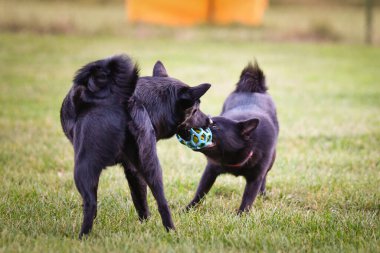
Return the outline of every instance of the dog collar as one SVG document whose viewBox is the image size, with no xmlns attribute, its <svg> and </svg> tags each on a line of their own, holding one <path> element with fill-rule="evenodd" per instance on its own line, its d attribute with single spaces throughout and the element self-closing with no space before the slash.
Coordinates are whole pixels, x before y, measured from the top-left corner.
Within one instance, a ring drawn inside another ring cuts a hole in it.
<svg viewBox="0 0 380 253">
<path fill-rule="evenodd" d="M 251 151 L 248 155 L 242 162 L 235 164 L 223 164 L 223 166 L 232 167 L 236 168 L 239 167 L 243 166 L 246 162 L 247 163 L 250 158 L 252 158 L 253 154 L 253 151 Z"/>
</svg>

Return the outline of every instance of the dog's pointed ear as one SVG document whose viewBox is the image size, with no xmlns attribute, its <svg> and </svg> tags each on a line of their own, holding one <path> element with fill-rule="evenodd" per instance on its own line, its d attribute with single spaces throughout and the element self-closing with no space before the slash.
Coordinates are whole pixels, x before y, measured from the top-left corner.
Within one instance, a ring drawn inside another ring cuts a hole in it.
<svg viewBox="0 0 380 253">
<path fill-rule="evenodd" d="M 206 93 L 206 92 L 211 86 L 210 84 L 206 83 L 193 87 L 185 87 L 180 90 L 179 97 L 180 104 L 185 108 L 188 108 L 194 105 L 197 100 Z"/>
<path fill-rule="evenodd" d="M 153 71 L 153 77 L 168 77 L 167 71 L 166 70 L 162 62 L 161 61 L 157 61 L 154 66 Z"/>
<path fill-rule="evenodd" d="M 211 86 L 212 85 L 208 83 L 204 83 L 197 86 L 189 88 L 189 93 L 191 97 L 194 101 L 197 100 L 204 95 Z"/>
<path fill-rule="evenodd" d="M 255 118 L 254 118 L 243 121 L 239 121 L 238 123 L 238 127 L 240 128 L 241 135 L 244 137 L 249 137 L 252 131 L 256 129 L 259 123 L 259 119 Z"/>
</svg>

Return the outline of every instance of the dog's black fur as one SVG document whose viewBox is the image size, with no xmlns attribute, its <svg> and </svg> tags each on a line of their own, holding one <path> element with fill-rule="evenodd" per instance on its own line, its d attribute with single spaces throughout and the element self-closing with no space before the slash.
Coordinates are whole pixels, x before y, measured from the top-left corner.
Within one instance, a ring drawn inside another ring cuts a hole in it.
<svg viewBox="0 0 380 253">
<path fill-rule="evenodd" d="M 209 191 L 218 176 L 223 173 L 228 173 L 238 176 L 244 176 L 247 182 L 238 214 L 249 210 L 259 191 L 264 195 L 265 191 L 266 177 L 274 162 L 276 154 L 276 146 L 279 130 L 279 126 L 277 118 L 275 105 L 267 90 L 265 83 L 265 77 L 262 71 L 256 62 L 254 66 L 250 63 L 242 72 L 235 91 L 226 99 L 220 116 L 212 118 L 211 130 L 213 134 L 213 143 L 208 147 L 198 150 L 206 155 L 208 162 L 200 182 L 194 198 L 187 206 L 187 210 L 196 205 Z"/>
<path fill-rule="evenodd" d="M 79 70 L 74 78 L 73 85 L 63 102 L 61 110 L 61 123 L 65 134 L 73 145 L 75 154 L 74 161 L 74 177 L 76 186 L 83 199 L 83 222 L 79 237 L 90 232 L 97 210 L 97 190 L 99 178 L 102 170 L 108 166 L 119 164 L 123 165 L 135 207 L 141 220 L 147 219 L 150 215 L 147 203 L 147 186 L 149 186 L 157 202 L 164 227 L 168 230 L 174 228 L 169 208 L 164 193 L 161 168 L 156 151 L 156 141 L 165 138 L 169 138 L 177 132 L 188 127 L 206 127 L 209 123 L 209 118 L 199 110 L 200 97 L 210 88 L 210 84 L 204 84 L 194 87 L 190 87 L 180 81 L 168 76 L 162 63 L 158 61 L 154 66 L 153 77 L 146 77 L 138 78 L 138 67 L 126 56 L 121 55 L 89 63 Z"/>
</svg>

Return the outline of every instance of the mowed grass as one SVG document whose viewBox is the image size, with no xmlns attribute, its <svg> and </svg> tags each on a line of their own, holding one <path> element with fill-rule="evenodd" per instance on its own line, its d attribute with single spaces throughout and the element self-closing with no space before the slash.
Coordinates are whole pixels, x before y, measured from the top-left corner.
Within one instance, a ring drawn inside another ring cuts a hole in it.
<svg viewBox="0 0 380 253">
<path fill-rule="evenodd" d="M 380 224 L 380 48 L 351 45 L 253 41 L 246 38 L 219 36 L 219 29 L 201 28 L 208 33 L 189 38 L 186 30 L 163 36 L 124 36 L 95 34 L 45 35 L 30 33 L 0 33 L 0 252 L 7 252 L 281 252 L 319 251 L 326 252 L 380 252 Z M 277 105 L 281 129 L 276 162 L 268 177 L 268 195 L 257 199 L 251 212 L 241 217 L 234 215 L 239 205 L 245 184 L 244 179 L 227 175 L 219 177 L 209 194 L 198 208 L 188 213 L 180 211 L 192 198 L 206 162 L 201 154 L 192 152 L 173 139 L 158 142 L 158 152 L 163 170 L 165 189 L 177 230 L 170 233 L 165 232 L 153 197 L 149 192 L 149 204 L 152 214 L 151 219 L 141 224 L 138 220 L 122 170 L 118 165 L 102 172 L 99 188 L 99 208 L 93 231 L 86 241 L 77 240 L 82 218 L 81 200 L 73 181 L 73 152 L 61 129 L 59 115 L 61 101 L 70 87 L 74 72 L 86 62 L 123 52 L 127 53 L 137 60 L 141 68 L 141 75 L 150 75 L 155 61 L 159 59 L 164 62 L 170 75 L 192 85 L 209 81 L 213 86 L 202 100 L 201 108 L 206 113 L 217 116 L 225 98 L 233 89 L 243 67 L 255 57 L 266 74 L 268 87 Z"/>
</svg>

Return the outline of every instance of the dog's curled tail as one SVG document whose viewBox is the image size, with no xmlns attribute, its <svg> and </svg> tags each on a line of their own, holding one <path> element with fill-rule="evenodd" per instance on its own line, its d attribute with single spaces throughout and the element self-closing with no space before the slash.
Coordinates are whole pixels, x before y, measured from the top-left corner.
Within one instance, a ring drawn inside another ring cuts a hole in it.
<svg viewBox="0 0 380 253">
<path fill-rule="evenodd" d="M 101 105 L 104 103 L 112 103 L 112 101 L 119 101 L 126 104 L 133 95 L 137 84 L 139 73 L 138 66 L 127 55 L 122 54 L 89 63 L 78 70 L 73 80 L 74 84 L 64 99 L 60 113 L 61 123 L 65 134 L 72 143 L 73 139 L 73 130 L 77 117 L 82 110 L 92 105 Z M 115 99 L 108 100 L 112 93 L 117 98 Z"/>
<path fill-rule="evenodd" d="M 268 89 L 265 83 L 265 76 L 263 72 L 258 65 L 257 61 L 255 61 L 254 66 L 250 61 L 249 63 L 243 70 L 240 76 L 240 79 L 238 83 L 237 82 L 236 92 L 244 92 L 261 93 L 265 93 Z"/>
<path fill-rule="evenodd" d="M 81 102 L 88 103 L 94 102 L 93 99 L 103 99 L 109 96 L 112 89 L 112 93 L 122 97 L 124 101 L 127 101 L 133 94 L 135 90 L 139 74 L 138 66 L 134 63 L 130 57 L 124 54 L 121 54 L 89 63 L 78 70 L 74 78 L 74 87 L 82 86 L 89 96 L 83 95 L 80 96 Z"/>
<path fill-rule="evenodd" d="M 134 93 L 139 76 L 139 72 L 138 65 L 133 62 L 129 56 L 123 54 L 114 56 L 109 59 L 109 63 L 108 65 L 111 72 L 113 78 L 121 92 L 127 99 L 131 97 Z"/>
</svg>

